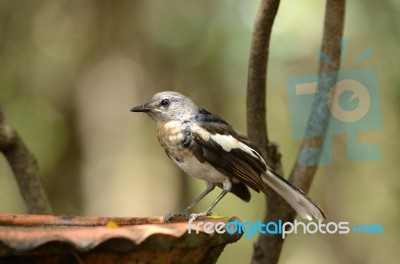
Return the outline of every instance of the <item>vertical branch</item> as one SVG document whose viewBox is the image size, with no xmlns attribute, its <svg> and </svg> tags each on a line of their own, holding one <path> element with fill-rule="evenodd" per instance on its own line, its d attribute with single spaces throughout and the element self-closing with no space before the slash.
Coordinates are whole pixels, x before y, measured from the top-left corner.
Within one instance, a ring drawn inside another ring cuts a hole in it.
<svg viewBox="0 0 400 264">
<path fill-rule="evenodd" d="M 340 40 L 343 34 L 345 7 L 345 0 L 327 0 L 324 27 L 324 32 L 321 51 L 329 57 L 334 64 L 331 65 L 321 61 L 319 67 L 318 93 L 315 96 L 312 107 L 306 130 L 306 134 L 301 146 L 300 151 L 318 147 L 322 149 L 322 143 L 328 128 L 330 116 L 327 106 L 329 92 L 332 84 L 336 83 L 337 76 L 334 72 L 339 71 L 340 61 Z M 261 235 L 256 244 L 252 259 L 252 263 L 278 263 L 284 240 L 279 235 Z M 285 222 L 294 220 L 296 213 L 290 206 L 274 193 L 272 193 L 268 205 L 268 210 L 266 216 L 265 221 L 276 221 L 281 220 Z M 290 181 L 296 186 L 306 192 L 308 192 L 318 167 L 316 166 L 303 166 L 297 161 L 290 176 Z M 308 163 L 313 164 L 318 164 L 322 151 L 316 152 L 308 151 L 302 153 L 302 159 Z M 301 156 L 299 151 L 298 159 Z"/>
<path fill-rule="evenodd" d="M 28 211 L 31 214 L 51 214 L 52 210 L 39 178 L 37 161 L 27 148 L 19 135 L 7 122 L 1 107 L 0 110 L 0 150 L 5 156 L 13 172 L 19 187 L 20 192 L 22 196 Z"/>
<path fill-rule="evenodd" d="M 259 146 L 266 161 L 273 169 L 283 176 L 283 170 L 281 162 L 281 157 L 277 145 L 269 141 L 267 128 L 266 109 L 266 79 L 270 37 L 273 25 L 278 9 L 280 0 L 262 0 L 259 7 L 253 31 L 248 70 L 247 99 L 247 135 Z M 265 235 L 259 237 L 259 241 L 255 244 L 251 263 L 269 263 L 270 255 L 267 250 L 269 245 Z M 266 199 L 268 206 L 275 204 L 275 201 L 282 201 L 277 199 L 277 194 L 267 187 L 270 194 Z M 269 207 L 267 212 L 272 211 Z M 278 249 L 278 258 L 280 251 Z"/>
<path fill-rule="evenodd" d="M 307 151 L 302 153 L 302 159 L 308 164 L 318 164 L 321 156 L 323 146 L 322 144 L 326 134 L 330 118 L 330 113 L 327 106 L 329 93 L 333 84 L 337 83 L 337 72 L 340 68 L 341 56 L 341 47 L 340 42 L 342 38 L 343 34 L 345 10 L 345 0 L 327 0 L 323 38 L 321 50 L 333 63 L 332 65 L 320 59 L 319 71 L 318 92 L 315 96 L 307 126 L 306 133 L 301 145 L 297 160 L 299 160 L 300 155 L 300 151 L 312 148 L 321 148 L 318 152 Z M 290 176 L 290 180 L 304 191 L 308 191 L 314 176 L 319 166 L 303 166 L 297 162 L 294 167 Z"/>
<path fill-rule="evenodd" d="M 267 128 L 266 109 L 266 77 L 270 37 L 273 24 L 280 2 L 279 0 L 262 0 L 260 4 L 253 31 L 248 70 L 247 97 L 247 135 L 259 146 L 261 151 L 268 164 L 278 172 L 282 173 L 282 168 L 280 160 L 280 154 L 277 145 L 269 141 Z"/>
</svg>

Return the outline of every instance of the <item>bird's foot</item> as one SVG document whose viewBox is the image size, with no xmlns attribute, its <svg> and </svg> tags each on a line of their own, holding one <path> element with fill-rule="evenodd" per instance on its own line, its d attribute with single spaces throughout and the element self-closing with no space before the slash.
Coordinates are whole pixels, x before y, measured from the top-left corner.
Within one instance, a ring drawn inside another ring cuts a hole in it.
<svg viewBox="0 0 400 264">
<path fill-rule="evenodd" d="M 194 213 L 190 214 L 190 217 L 189 222 L 192 222 L 196 220 L 197 218 L 202 217 L 208 216 L 212 213 L 210 211 L 206 210 L 206 211 L 199 213 L 195 214 L 197 213 Z"/>
<path fill-rule="evenodd" d="M 165 216 L 164 219 L 164 223 L 168 223 L 175 222 L 185 221 L 189 219 L 190 214 L 190 210 L 184 209 L 186 210 L 184 210 L 180 212 L 175 213 L 171 213 Z"/>
</svg>

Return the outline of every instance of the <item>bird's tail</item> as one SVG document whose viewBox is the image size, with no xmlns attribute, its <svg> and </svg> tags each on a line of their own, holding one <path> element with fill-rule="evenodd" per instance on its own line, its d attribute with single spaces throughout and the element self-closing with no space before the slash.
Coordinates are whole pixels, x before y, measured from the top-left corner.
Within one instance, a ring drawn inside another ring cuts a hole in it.
<svg viewBox="0 0 400 264">
<path fill-rule="evenodd" d="M 322 209 L 314 202 L 303 192 L 291 184 L 286 180 L 274 172 L 268 169 L 266 173 L 262 175 L 263 182 L 272 188 L 276 192 L 286 200 L 301 217 L 310 220 L 314 219 L 319 220 L 323 220 L 326 216 Z"/>
</svg>

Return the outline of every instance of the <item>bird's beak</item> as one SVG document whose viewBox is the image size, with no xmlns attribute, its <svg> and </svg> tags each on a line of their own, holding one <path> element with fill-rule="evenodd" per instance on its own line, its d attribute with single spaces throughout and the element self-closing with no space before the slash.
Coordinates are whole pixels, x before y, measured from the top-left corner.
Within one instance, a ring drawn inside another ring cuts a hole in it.
<svg viewBox="0 0 400 264">
<path fill-rule="evenodd" d="M 141 106 L 136 106 L 131 109 L 130 111 L 133 112 L 151 112 L 152 110 L 152 109 L 145 105 L 139 105 Z"/>
</svg>

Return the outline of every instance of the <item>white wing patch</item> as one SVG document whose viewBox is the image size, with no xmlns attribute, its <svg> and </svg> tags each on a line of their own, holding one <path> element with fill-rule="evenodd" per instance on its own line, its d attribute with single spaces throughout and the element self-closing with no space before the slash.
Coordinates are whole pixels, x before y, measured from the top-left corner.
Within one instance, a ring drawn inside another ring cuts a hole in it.
<svg viewBox="0 0 400 264">
<path fill-rule="evenodd" d="M 193 126 L 192 131 L 198 134 L 204 141 L 208 141 L 210 138 L 213 140 L 222 147 L 224 151 L 229 152 L 233 149 L 240 149 L 246 153 L 258 159 L 265 165 L 267 165 L 262 157 L 257 151 L 238 140 L 231 135 L 211 134 L 209 132 L 202 128 L 198 126 Z"/>
<path fill-rule="evenodd" d="M 196 125 L 192 126 L 191 130 L 193 131 L 191 132 L 197 133 L 202 139 L 203 140 L 207 142 L 208 141 L 210 137 L 210 133 L 204 129 Z"/>
<path fill-rule="evenodd" d="M 230 135 L 226 135 L 216 134 L 215 135 L 211 135 L 211 138 L 222 147 L 225 151 L 229 152 L 233 149 L 237 149 L 238 148 L 250 155 L 260 160 L 265 166 L 265 161 L 257 151 L 238 140 Z"/>
<path fill-rule="evenodd" d="M 232 135 L 226 135 L 214 134 L 216 135 L 211 135 L 211 138 L 222 147 L 225 151 L 229 152 L 234 148 L 239 148 L 239 141 L 231 136 Z"/>
</svg>

